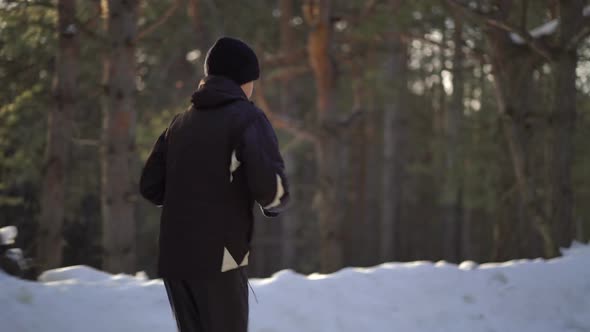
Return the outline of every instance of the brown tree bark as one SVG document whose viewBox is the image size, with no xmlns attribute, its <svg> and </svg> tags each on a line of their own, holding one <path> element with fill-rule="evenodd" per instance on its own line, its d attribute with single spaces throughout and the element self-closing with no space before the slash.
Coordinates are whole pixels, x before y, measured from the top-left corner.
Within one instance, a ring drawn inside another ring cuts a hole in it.
<svg viewBox="0 0 590 332">
<path fill-rule="evenodd" d="M 297 211 L 294 210 L 284 216 L 282 221 L 281 239 L 281 266 L 293 268 L 296 262 L 296 257 L 298 218 Z M 295 32 L 291 24 L 291 20 L 294 16 L 293 12 L 294 8 L 293 0 L 280 0 L 279 4 L 280 14 L 280 53 L 283 57 L 295 51 Z M 281 113 L 289 116 L 293 116 L 294 110 L 293 85 L 290 77 L 284 77 L 280 83 L 280 103 Z M 287 151 L 285 155 L 285 161 L 289 178 L 293 178 L 296 160 L 293 151 Z M 291 196 L 291 203 L 294 207 L 296 203 L 294 199 L 298 196 L 293 193 Z M 296 191 L 296 188 L 291 189 Z"/>
<path fill-rule="evenodd" d="M 79 67 L 79 36 L 76 24 L 76 0 L 59 0 L 57 4 L 58 14 L 57 30 L 58 34 L 58 46 L 56 68 L 56 74 L 54 82 L 54 94 L 55 106 L 50 109 L 45 161 L 45 170 L 42 183 L 41 206 L 37 244 L 37 259 L 40 271 L 59 267 L 62 263 L 62 254 L 63 240 L 62 231 L 64 219 L 66 167 L 70 151 L 70 145 L 72 122 L 72 118 L 76 108 L 76 100 L 77 82 Z"/>
<path fill-rule="evenodd" d="M 135 129 L 136 121 L 135 98 L 136 93 L 135 78 L 136 74 L 135 51 L 138 6 L 139 0 L 108 0 L 107 26 L 108 52 L 105 58 L 104 71 L 103 122 L 101 154 L 102 175 L 101 188 L 101 205 L 103 224 L 102 230 L 103 256 L 103 269 L 113 273 L 125 272 L 132 273 L 136 267 L 134 203 L 136 190 L 132 165 L 135 157 Z"/>
<path fill-rule="evenodd" d="M 316 153 L 318 165 L 318 176 L 319 182 L 318 191 L 314 200 L 314 205 L 318 212 L 320 235 L 320 252 L 321 272 L 329 273 L 341 268 L 343 263 L 342 244 L 342 216 L 339 201 L 340 175 L 338 134 L 333 125 L 335 123 L 334 94 L 335 81 L 330 50 L 332 41 L 331 0 L 306 0 L 303 6 L 303 12 L 310 29 L 307 42 L 308 58 L 315 80 L 317 95 L 316 99 L 317 119 L 317 136 Z"/>
<path fill-rule="evenodd" d="M 188 0 L 188 14 L 191 19 L 191 21 L 193 28 L 194 37 L 194 42 L 193 47 L 200 49 L 202 53 L 200 59 L 204 60 L 207 49 L 207 47 L 212 44 L 211 36 L 210 36 L 205 24 L 203 24 L 203 5 L 201 0 Z"/>
<path fill-rule="evenodd" d="M 191 18 L 191 22 L 193 26 L 193 30 L 195 33 L 195 40 L 197 45 L 201 43 L 203 38 L 201 33 L 196 32 L 203 32 L 202 16 L 200 0 L 188 0 L 188 9 L 187 7 L 189 17 Z"/>
</svg>

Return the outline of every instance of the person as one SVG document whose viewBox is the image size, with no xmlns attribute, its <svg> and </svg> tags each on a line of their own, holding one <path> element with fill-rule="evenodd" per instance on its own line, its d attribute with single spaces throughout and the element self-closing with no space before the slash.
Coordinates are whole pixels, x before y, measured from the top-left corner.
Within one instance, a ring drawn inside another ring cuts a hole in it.
<svg viewBox="0 0 590 332">
<path fill-rule="evenodd" d="M 156 141 L 142 171 L 139 188 L 143 197 L 162 208 L 161 214 L 157 273 L 163 280 L 167 294 L 179 331 L 238 332 L 247 331 L 248 319 L 248 281 L 245 268 L 248 264 L 253 228 L 253 208 L 256 201 L 265 216 L 274 218 L 284 210 L 289 199 L 289 189 L 276 135 L 266 115 L 250 101 L 254 82 L 260 75 L 259 64 L 255 52 L 244 42 L 236 38 L 224 37 L 217 40 L 207 53 L 205 61 L 205 75 L 192 95 L 190 108 L 175 116 Z"/>
</svg>

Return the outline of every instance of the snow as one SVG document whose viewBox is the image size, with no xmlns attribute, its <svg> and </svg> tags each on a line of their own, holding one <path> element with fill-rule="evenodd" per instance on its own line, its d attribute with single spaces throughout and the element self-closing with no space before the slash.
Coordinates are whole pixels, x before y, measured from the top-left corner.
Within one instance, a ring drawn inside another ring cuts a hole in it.
<svg viewBox="0 0 590 332">
<path fill-rule="evenodd" d="M 550 35 L 554 33 L 557 29 L 559 25 L 559 19 L 555 19 L 544 23 L 544 24 L 529 31 L 530 35 L 535 39 Z M 510 33 L 510 36 L 513 42 L 517 44 L 524 44 L 525 40 L 519 35 L 515 33 Z"/>
<path fill-rule="evenodd" d="M 540 38 L 545 36 L 549 36 L 556 32 L 559 25 L 559 19 L 554 19 L 543 24 L 529 31 L 530 35 L 535 39 Z M 513 42 L 517 44 L 525 44 L 525 41 L 518 33 L 510 33 L 510 37 Z M 590 16 L 590 5 L 584 7 L 582 14 L 585 18 Z"/>
<path fill-rule="evenodd" d="M 5 245 L 10 245 L 14 243 L 14 240 L 18 234 L 18 229 L 14 226 L 8 226 L 0 228 L 0 244 Z"/>
<path fill-rule="evenodd" d="M 330 275 L 313 274 L 306 277 L 285 269 L 266 279 L 250 279 L 259 303 L 251 295 L 250 332 L 290 332 L 299 331 L 336 332 L 359 331 L 376 332 L 380 331 L 517 332 L 590 332 L 590 244 L 575 244 L 570 248 L 561 251 L 564 256 L 548 260 L 540 259 L 479 264 L 469 261 L 456 265 L 444 262 L 387 263 L 371 268 L 347 268 Z M 166 332 L 177 331 L 163 285 L 162 280 L 147 280 L 144 275 L 113 275 L 84 266 L 74 266 L 44 272 L 38 282 L 25 281 L 0 273 L 0 331 L 28 332 L 33 331 L 56 332 L 119 332 L 128 331 Z"/>
</svg>

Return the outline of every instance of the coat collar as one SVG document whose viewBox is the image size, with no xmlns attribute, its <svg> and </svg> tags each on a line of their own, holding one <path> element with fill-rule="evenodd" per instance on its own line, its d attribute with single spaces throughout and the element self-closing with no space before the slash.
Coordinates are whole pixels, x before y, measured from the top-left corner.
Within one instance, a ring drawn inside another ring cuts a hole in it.
<svg viewBox="0 0 590 332">
<path fill-rule="evenodd" d="M 206 110 L 220 107 L 238 100 L 248 101 L 248 99 L 241 87 L 237 83 L 230 79 L 222 76 L 209 75 L 201 80 L 197 89 L 192 95 L 191 102 L 197 110 Z"/>
</svg>

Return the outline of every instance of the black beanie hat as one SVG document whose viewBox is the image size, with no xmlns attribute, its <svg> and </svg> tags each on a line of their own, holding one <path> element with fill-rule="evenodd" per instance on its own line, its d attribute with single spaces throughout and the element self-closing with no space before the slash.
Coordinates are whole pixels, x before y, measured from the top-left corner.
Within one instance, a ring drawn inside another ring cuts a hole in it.
<svg viewBox="0 0 590 332">
<path fill-rule="evenodd" d="M 240 85 L 255 80 L 259 78 L 259 65 L 257 57 L 253 50 L 245 43 L 238 39 L 227 37 L 222 37 L 216 41 L 212 47 L 208 51 L 205 59 L 204 70 L 206 75 L 217 75 L 226 77 L 234 81 Z"/>
</svg>

